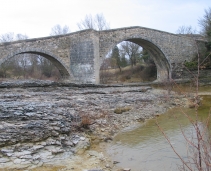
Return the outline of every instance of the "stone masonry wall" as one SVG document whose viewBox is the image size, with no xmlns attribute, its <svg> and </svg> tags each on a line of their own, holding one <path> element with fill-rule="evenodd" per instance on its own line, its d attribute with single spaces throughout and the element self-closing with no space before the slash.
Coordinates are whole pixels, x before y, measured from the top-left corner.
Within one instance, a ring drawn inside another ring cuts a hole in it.
<svg viewBox="0 0 211 171">
<path fill-rule="evenodd" d="M 98 47 L 98 41 L 96 37 L 95 35 L 94 37 L 94 31 L 92 32 L 82 32 L 82 33 L 73 39 L 75 40 L 71 42 L 70 51 L 70 66 L 71 74 L 72 72 L 74 78 L 74 82 L 87 83 L 91 83 L 96 82 L 95 77 L 96 77 L 95 74 L 96 65 L 98 65 L 98 62 L 94 59 L 97 57 Z M 95 40 L 96 38 L 96 42 Z"/>
<path fill-rule="evenodd" d="M 179 35 L 142 27 L 132 27 L 130 28 L 126 28 L 103 31 L 100 34 L 100 52 L 101 62 L 105 58 L 106 54 L 117 44 L 123 41 L 128 40 L 136 43 L 148 50 L 153 58 L 157 67 L 158 71 L 158 76 L 159 76 L 165 79 L 171 77 L 171 72 L 175 63 L 182 63 L 186 60 L 187 61 L 191 61 L 193 57 L 196 52 L 196 46 L 195 40 L 200 37 L 192 37 L 184 35 Z"/>
<path fill-rule="evenodd" d="M 142 27 L 132 27 L 130 28 L 115 29 L 111 30 L 103 31 L 100 34 L 100 57 L 105 57 L 105 56 L 114 46 L 122 41 L 130 39 L 130 40 L 137 39 L 142 39 L 146 40 L 152 44 L 151 46 L 155 45 L 162 51 L 169 63 L 180 61 L 184 61 L 184 57 L 187 61 L 192 59 L 192 55 L 196 52 L 195 43 L 195 37 L 191 37 L 183 35 L 179 35 L 161 31 Z"/>
<path fill-rule="evenodd" d="M 196 52 L 195 43 L 195 39 L 199 39 L 199 36 L 189 37 L 189 36 L 173 34 L 157 30 L 141 27 L 131 27 L 127 28 L 113 29 L 104 31 L 86 30 L 63 35 L 32 39 L 0 44 L 0 64 L 6 60 L 18 54 L 22 53 L 31 52 L 43 55 L 54 63 L 62 73 L 65 73 L 73 82 L 90 83 L 99 83 L 99 72 L 101 64 L 108 52 L 117 44 L 123 41 L 128 40 L 136 43 L 148 50 L 152 55 L 157 67 L 159 79 L 167 79 L 171 76 L 171 72 L 173 69 L 173 64 L 175 67 L 178 63 L 182 64 L 185 60 L 190 61 Z"/>
</svg>

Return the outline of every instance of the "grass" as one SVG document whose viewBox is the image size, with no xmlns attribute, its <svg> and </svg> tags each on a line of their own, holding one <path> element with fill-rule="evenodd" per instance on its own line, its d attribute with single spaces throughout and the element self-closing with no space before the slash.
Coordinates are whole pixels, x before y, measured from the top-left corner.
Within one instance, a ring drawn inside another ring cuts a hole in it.
<svg viewBox="0 0 211 171">
<path fill-rule="evenodd" d="M 123 68 L 121 68 L 121 72 L 118 68 L 114 69 L 101 70 L 100 73 L 100 77 L 101 83 L 111 84 L 116 83 L 130 83 L 141 82 L 145 82 L 154 81 L 156 78 L 157 77 L 156 68 L 155 66 L 149 66 L 138 64 L 137 65 L 133 67 L 129 66 L 127 66 Z"/>
</svg>

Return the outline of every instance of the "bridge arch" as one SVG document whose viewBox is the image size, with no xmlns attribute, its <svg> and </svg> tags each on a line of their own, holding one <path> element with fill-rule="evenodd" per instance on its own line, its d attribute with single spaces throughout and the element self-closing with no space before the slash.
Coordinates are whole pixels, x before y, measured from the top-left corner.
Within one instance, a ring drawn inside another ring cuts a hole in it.
<svg viewBox="0 0 211 171">
<path fill-rule="evenodd" d="M 102 55 L 103 58 L 101 62 L 101 65 L 106 56 L 109 52 L 112 49 L 118 44 L 124 41 L 129 41 L 137 44 L 147 50 L 150 55 L 154 61 L 155 64 L 157 69 L 157 79 L 154 81 L 162 81 L 167 80 L 171 78 L 171 66 L 168 59 L 167 55 L 163 52 L 162 48 L 158 45 L 154 43 L 146 38 L 140 37 L 134 36 L 136 37 L 131 36 L 117 41 L 115 41 L 112 43 L 110 45 L 107 49 L 105 53 L 105 54 Z"/>
<path fill-rule="evenodd" d="M 52 65 L 55 65 L 59 71 L 63 79 L 64 78 L 70 78 L 71 76 L 71 72 L 70 74 L 69 70 L 60 59 L 53 54 L 49 52 L 38 49 L 30 48 L 26 48 L 28 49 L 22 49 L 15 52 L 11 53 L 2 59 L 0 61 L 0 65 L 7 61 L 8 60 L 16 56 L 16 55 L 23 54 L 34 54 L 39 55 L 49 60 L 54 64 Z"/>
</svg>

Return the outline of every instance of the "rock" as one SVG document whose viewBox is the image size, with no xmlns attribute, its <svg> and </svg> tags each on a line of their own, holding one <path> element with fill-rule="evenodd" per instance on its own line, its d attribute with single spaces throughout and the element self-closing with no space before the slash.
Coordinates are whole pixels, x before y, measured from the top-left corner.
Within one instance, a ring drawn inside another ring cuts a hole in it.
<svg viewBox="0 0 211 171">
<path fill-rule="evenodd" d="M 31 151 L 25 151 L 27 150 L 20 152 L 15 152 L 14 155 L 16 157 L 22 157 L 28 155 L 32 154 L 31 153 Z"/>
<path fill-rule="evenodd" d="M 46 146 L 48 144 L 45 142 L 41 142 L 41 144 L 42 146 Z"/>
<path fill-rule="evenodd" d="M 22 159 L 21 164 L 22 165 L 30 165 L 32 162 L 28 160 Z"/>
<path fill-rule="evenodd" d="M 22 159 L 16 159 L 12 162 L 14 162 L 14 164 L 20 164 L 22 161 Z"/>
<path fill-rule="evenodd" d="M 30 159 L 34 158 L 30 155 L 23 155 L 25 156 L 21 156 L 18 158 L 23 159 Z"/>
<path fill-rule="evenodd" d="M 40 159 L 40 155 L 35 154 L 34 156 L 33 154 L 33 160 L 37 160 Z"/>
<path fill-rule="evenodd" d="M 56 154 L 64 152 L 64 150 L 60 148 L 56 148 L 51 150 L 52 154 Z"/>
<path fill-rule="evenodd" d="M 113 140 L 112 137 L 105 137 L 104 140 L 104 142 L 109 142 Z"/>
<path fill-rule="evenodd" d="M 0 163 L 5 163 L 11 161 L 7 158 L 0 158 Z"/>
<path fill-rule="evenodd" d="M 97 144 L 103 141 L 110 141 L 112 136 L 124 127 L 130 126 L 138 121 L 143 121 L 153 116 L 157 111 L 161 113 L 170 107 L 168 105 L 165 110 L 161 110 L 165 104 L 162 101 L 163 92 L 159 93 L 158 91 L 149 90 L 145 93 L 143 93 L 148 87 L 139 87 L 119 86 L 113 87 L 109 86 L 91 85 L 94 87 L 85 87 L 86 85 L 80 85 L 64 84 L 69 87 L 54 87 L 52 82 L 26 81 L 20 82 L 18 81 L 11 84 L 7 82 L 7 86 L 13 87 L 21 85 L 26 88 L 0 89 L 0 99 L 1 103 L 0 108 L 0 153 L 3 153 L 0 157 L 0 167 L 9 160 L 8 163 L 14 160 L 18 164 L 26 163 L 30 161 L 37 165 L 49 162 L 53 162 L 58 157 L 65 158 L 69 158 L 73 151 L 77 152 L 82 154 L 90 145 L 92 139 L 92 144 Z M 96 151 L 89 154 L 93 159 L 100 160 L 105 160 L 104 156 Z M 88 126 L 81 128 L 82 116 L 87 116 L 89 120 Z M 121 115 L 114 114 L 115 107 L 119 107 Z M 91 132 L 95 137 L 90 140 L 87 138 Z M 174 100 L 170 97 L 169 103 Z M 35 85 L 39 87 L 31 87 Z M 8 156 L 3 158 L 2 156 Z M 116 160 L 114 163 L 118 163 Z"/>
<path fill-rule="evenodd" d="M 37 160 L 33 160 L 32 163 L 36 165 L 39 165 L 37 164 L 41 161 Z"/>
<path fill-rule="evenodd" d="M 95 139 L 91 142 L 94 144 L 99 144 L 100 142 L 100 140 L 99 139 Z"/>
<path fill-rule="evenodd" d="M 10 157 L 13 156 L 13 153 L 6 153 L 6 156 Z"/>
<path fill-rule="evenodd" d="M 140 122 L 144 122 L 145 120 L 145 118 L 138 118 L 137 121 Z"/>
<path fill-rule="evenodd" d="M 42 151 L 38 154 L 40 155 L 40 159 L 45 160 L 51 158 L 53 158 L 52 153 L 49 151 Z"/>
<path fill-rule="evenodd" d="M 2 148 L 0 151 L 4 154 L 11 153 L 13 153 L 13 150 L 9 149 Z"/>
<path fill-rule="evenodd" d="M 59 133 L 56 131 L 52 131 L 52 136 L 56 136 L 55 137 L 59 136 Z M 56 130 L 60 130 L 58 129 L 60 128 L 56 129 Z"/>
<path fill-rule="evenodd" d="M 69 141 L 64 141 L 63 144 L 67 146 L 71 146 L 72 147 L 74 145 L 73 142 Z"/>
<path fill-rule="evenodd" d="M 131 171 L 131 169 L 129 168 L 124 168 L 123 171 Z"/>
<path fill-rule="evenodd" d="M 85 137 L 80 137 L 80 140 L 84 141 L 85 139 Z"/>
<path fill-rule="evenodd" d="M 99 157 L 99 153 L 96 151 L 91 150 L 89 151 L 88 152 L 88 153 L 90 156 Z"/>
<path fill-rule="evenodd" d="M 18 112 L 14 112 L 14 115 L 22 115 L 24 113 L 21 111 L 16 111 Z"/>
<path fill-rule="evenodd" d="M 79 154 L 83 154 L 85 150 L 89 148 L 90 147 L 90 143 L 88 139 L 83 140 L 85 141 L 78 141 L 77 145 L 75 145 L 75 150 L 74 148 L 75 153 Z"/>
<path fill-rule="evenodd" d="M 108 164 L 106 164 L 105 166 L 106 168 L 110 168 L 112 167 Z"/>
<path fill-rule="evenodd" d="M 24 114 L 28 116 L 33 116 L 37 114 L 37 113 L 32 112 L 28 112 Z"/>
<path fill-rule="evenodd" d="M 43 162 L 41 161 L 39 161 L 39 164 L 38 162 L 37 167 L 39 167 L 43 165 Z"/>
<path fill-rule="evenodd" d="M 78 144 L 79 140 L 74 140 L 72 141 L 74 145 Z"/>
<path fill-rule="evenodd" d="M 41 149 L 47 144 L 45 142 L 45 145 L 35 145 L 31 148 L 36 151 L 36 150 Z"/>
<path fill-rule="evenodd" d="M 116 161 L 113 161 L 113 164 L 121 163 L 120 162 Z"/>
</svg>

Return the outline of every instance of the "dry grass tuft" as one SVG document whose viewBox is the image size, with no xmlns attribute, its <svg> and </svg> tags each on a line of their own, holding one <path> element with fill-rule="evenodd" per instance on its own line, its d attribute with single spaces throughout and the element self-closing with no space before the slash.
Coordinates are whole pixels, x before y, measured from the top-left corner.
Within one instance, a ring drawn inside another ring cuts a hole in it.
<svg viewBox="0 0 211 171">
<path fill-rule="evenodd" d="M 130 108 L 132 107 L 127 106 L 125 107 L 120 107 L 115 109 L 114 112 L 114 113 L 119 114 L 123 114 L 121 113 L 126 112 L 132 109 Z"/>
</svg>

